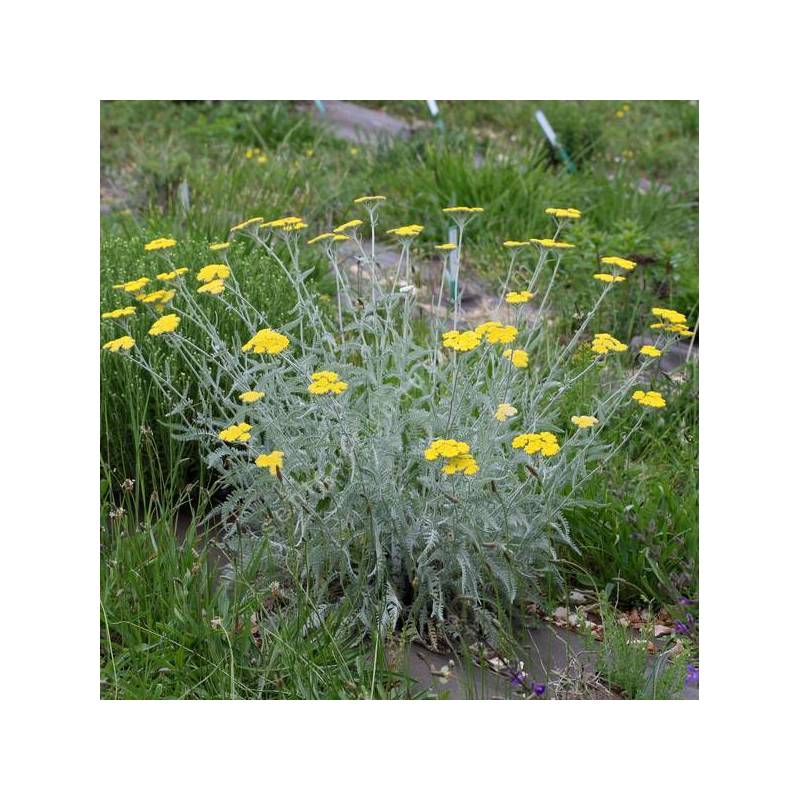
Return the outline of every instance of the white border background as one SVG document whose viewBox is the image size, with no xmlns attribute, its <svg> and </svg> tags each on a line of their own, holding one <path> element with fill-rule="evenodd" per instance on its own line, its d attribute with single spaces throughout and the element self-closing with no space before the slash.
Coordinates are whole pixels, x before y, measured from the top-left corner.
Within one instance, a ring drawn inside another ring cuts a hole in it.
<svg viewBox="0 0 800 800">
<path fill-rule="evenodd" d="M 44 2 L 7 12 L 2 63 L 6 89 L 3 117 L 3 308 L 5 496 L 3 610 L 7 797 L 39 797 L 75 793 L 85 797 L 268 795 L 392 797 L 465 792 L 467 797 L 516 793 L 602 797 L 669 797 L 729 792 L 777 797 L 788 794 L 791 739 L 779 722 L 795 698 L 797 515 L 789 505 L 797 491 L 797 157 L 795 28 L 777 3 L 617 2 L 522 3 L 344 2 L 271 7 L 266 3 L 142 2 L 90 7 Z M 702 448 L 701 452 L 702 698 L 699 703 L 100 703 L 97 666 L 98 216 L 99 98 L 197 98 L 537 98 L 700 99 L 701 114 Z"/>
</svg>

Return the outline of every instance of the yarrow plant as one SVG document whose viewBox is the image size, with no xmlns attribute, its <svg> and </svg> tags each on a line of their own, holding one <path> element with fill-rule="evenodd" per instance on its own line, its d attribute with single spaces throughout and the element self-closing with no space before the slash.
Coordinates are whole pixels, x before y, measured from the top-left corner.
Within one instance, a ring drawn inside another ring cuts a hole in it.
<svg viewBox="0 0 800 800">
<path fill-rule="evenodd" d="M 353 201 L 361 216 L 312 235 L 302 217 L 250 218 L 232 226 L 227 241 L 209 245 L 217 262 L 186 267 L 173 264 L 174 239 L 160 238 L 145 245 L 155 277 L 141 276 L 115 286 L 131 304 L 102 312 L 102 324 L 116 329 L 103 345 L 109 357 L 132 359 L 174 402 L 169 421 L 177 438 L 199 442 L 209 467 L 218 477 L 218 516 L 232 547 L 257 549 L 281 568 L 301 576 L 322 620 L 335 605 L 345 609 L 352 625 L 365 632 L 411 625 L 423 634 L 469 619 L 490 632 L 502 605 L 533 594 L 543 575 L 553 573 L 557 545 L 571 543 L 564 511 L 581 500 L 581 486 L 626 442 L 646 417 L 667 405 L 659 391 L 634 389 L 645 367 L 690 331 L 683 313 L 653 307 L 658 341 L 639 350 L 643 357 L 632 374 L 559 422 L 556 403 L 578 379 L 629 349 L 609 332 L 590 330 L 600 304 L 636 263 L 614 255 L 600 259 L 605 278 L 594 303 L 569 342 L 549 356 L 540 330 L 564 255 L 576 248 L 558 236 L 582 215 L 578 209 L 547 208 L 556 228 L 552 237 L 501 242 L 511 261 L 497 305 L 515 315 L 513 325 L 492 318 L 466 328 L 460 316 L 457 281 L 451 307 L 441 304 L 448 257 L 460 263 L 466 228 L 485 213 L 482 207 L 454 206 L 443 209 L 444 219 L 458 228 L 457 242 L 434 246 L 444 257 L 428 330 L 412 325 L 422 284 L 411 260 L 424 227 L 416 222 L 387 229 L 402 248 L 398 266 L 383 274 L 375 255 L 376 233 L 388 199 L 368 194 Z M 281 269 L 296 294 L 292 321 L 279 329 L 243 293 L 230 243 L 243 236 Z M 307 257 L 325 260 L 338 286 L 335 310 L 313 297 L 300 262 Z M 177 351 L 198 387 L 195 401 L 151 355 L 158 348 L 137 348 L 137 337 Z M 639 415 L 616 447 L 603 442 L 602 431 L 625 403 Z M 346 241 L 371 279 L 363 292 L 353 285 L 338 248 Z M 570 357 L 583 340 L 588 343 L 589 361 L 576 375 Z M 217 320 L 223 315 L 234 320 L 239 334 L 221 334 Z M 531 317 L 522 313 L 535 299 L 539 311 Z"/>
</svg>

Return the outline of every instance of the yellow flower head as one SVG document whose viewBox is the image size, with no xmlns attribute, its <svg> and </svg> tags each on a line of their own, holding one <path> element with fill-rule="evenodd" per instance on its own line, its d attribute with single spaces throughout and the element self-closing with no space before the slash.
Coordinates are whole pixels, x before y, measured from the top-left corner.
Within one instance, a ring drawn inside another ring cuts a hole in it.
<svg viewBox="0 0 800 800">
<path fill-rule="evenodd" d="M 673 324 L 686 324 L 687 320 L 686 316 L 679 312 L 670 309 L 662 308 L 655 308 L 655 307 L 650 310 L 653 315 Z"/>
<path fill-rule="evenodd" d="M 265 392 L 253 391 L 247 391 L 240 394 L 239 398 L 242 402 L 247 404 L 256 402 L 265 396 Z"/>
<path fill-rule="evenodd" d="M 375 195 L 373 196 L 362 196 L 355 199 L 353 203 L 358 205 L 365 204 L 369 205 L 371 204 L 376 205 L 388 199 L 382 195 Z"/>
<path fill-rule="evenodd" d="M 442 343 L 444 347 L 462 352 L 466 352 L 470 351 L 479 345 L 481 341 L 481 337 L 474 331 L 469 330 L 462 332 L 455 330 L 445 332 L 442 336 Z"/>
<path fill-rule="evenodd" d="M 263 223 L 258 227 L 262 228 L 273 229 L 285 232 L 299 231 L 308 227 L 303 221 L 302 217 L 292 216 L 285 217 Z"/>
<path fill-rule="evenodd" d="M 558 241 L 548 238 L 543 239 L 531 238 L 529 241 L 540 246 L 541 248 L 548 249 L 566 249 L 575 248 L 574 244 Z"/>
<path fill-rule="evenodd" d="M 663 397 L 659 392 L 653 391 L 649 391 L 645 392 L 641 390 L 637 390 L 632 394 L 632 399 L 644 406 L 656 408 L 662 408 L 666 406 L 666 403 Z"/>
<path fill-rule="evenodd" d="M 529 361 L 528 353 L 524 350 L 519 350 L 507 349 L 502 353 L 503 357 L 510 361 L 515 368 L 527 368 Z"/>
<path fill-rule="evenodd" d="M 412 224 L 388 230 L 387 232 L 401 238 L 412 238 L 417 236 L 424 229 L 423 225 Z"/>
<path fill-rule="evenodd" d="M 516 449 L 523 449 L 527 454 L 532 455 L 540 452 L 542 456 L 549 457 L 556 455 L 560 450 L 560 446 L 555 435 L 549 432 L 543 432 L 541 433 L 527 433 L 516 436 L 512 441 L 512 447 Z"/>
<path fill-rule="evenodd" d="M 230 232 L 236 232 L 244 229 L 251 225 L 258 223 L 263 222 L 263 217 L 257 216 L 258 217 L 253 217 L 246 220 L 237 224 L 230 228 Z"/>
<path fill-rule="evenodd" d="M 104 319 L 114 319 L 134 315 L 137 309 L 133 306 L 128 306 L 126 307 L 117 309 L 107 312 L 102 313 L 101 318 Z"/>
<path fill-rule="evenodd" d="M 180 267 L 172 271 L 157 274 L 156 277 L 159 280 L 165 281 L 170 281 L 188 272 L 188 268 L 184 267 Z"/>
<path fill-rule="evenodd" d="M 694 332 L 684 323 L 653 323 L 648 326 L 652 329 L 662 329 L 669 332 L 677 333 L 682 336 L 693 336 Z"/>
<path fill-rule="evenodd" d="M 598 421 L 596 417 L 583 415 L 583 416 L 571 416 L 571 422 L 579 428 L 583 428 L 592 427 L 597 424 Z"/>
<path fill-rule="evenodd" d="M 507 240 L 503 242 L 503 246 L 510 249 L 514 249 L 523 247 L 530 246 L 530 242 L 528 241 Z"/>
<path fill-rule="evenodd" d="M 145 251 L 153 251 L 163 249 L 170 248 L 176 245 L 176 240 L 171 238 L 165 238 L 157 238 L 145 244 L 144 247 Z"/>
<path fill-rule="evenodd" d="M 262 468 L 268 468 L 273 476 L 277 476 L 279 470 L 283 469 L 284 461 L 284 451 L 273 451 L 268 454 L 262 454 L 257 457 L 255 461 L 256 466 Z"/>
<path fill-rule="evenodd" d="M 135 293 L 139 291 L 151 281 L 146 277 L 139 277 L 141 278 L 120 284 L 113 285 L 113 288 L 121 289 L 129 293 Z"/>
<path fill-rule="evenodd" d="M 519 292 L 508 292 L 505 298 L 506 302 L 510 304 L 518 304 L 526 302 L 533 298 L 533 293 L 528 291 L 523 291 Z"/>
<path fill-rule="evenodd" d="M 269 328 L 265 328 L 258 331 L 248 342 L 243 345 L 242 350 L 244 352 L 252 351 L 253 353 L 260 354 L 266 353 L 271 354 L 276 354 L 281 352 L 289 345 L 289 339 L 284 335 Z"/>
<path fill-rule="evenodd" d="M 471 214 L 482 213 L 485 209 L 481 207 L 476 207 L 457 206 L 453 207 L 442 208 L 442 212 L 450 214 Z"/>
<path fill-rule="evenodd" d="M 614 256 L 609 257 L 602 257 L 599 261 L 603 264 L 617 266 L 626 270 L 632 270 L 636 267 L 636 262 L 626 259 Z"/>
<path fill-rule="evenodd" d="M 338 373 L 331 371 L 319 371 L 311 374 L 311 382 L 307 388 L 310 393 L 315 395 L 334 394 L 338 395 L 347 389 L 348 383 L 340 380 Z"/>
<path fill-rule="evenodd" d="M 439 458 L 443 458 L 448 459 L 469 454 L 470 452 L 470 446 L 465 442 L 452 439 L 436 439 L 431 441 L 429 445 L 424 452 L 425 459 L 429 461 L 433 461 Z"/>
<path fill-rule="evenodd" d="M 163 289 L 154 291 L 139 298 L 141 302 L 149 304 L 152 303 L 165 304 L 173 299 L 175 295 L 175 290 L 169 290 Z"/>
<path fill-rule="evenodd" d="M 653 358 L 657 358 L 662 355 L 662 351 L 654 346 L 650 345 L 645 345 L 640 348 L 640 354 Z"/>
<path fill-rule="evenodd" d="M 217 279 L 224 279 L 230 276 L 231 272 L 230 268 L 224 264 L 209 264 L 201 269 L 197 274 L 196 278 L 200 282 L 207 283 Z"/>
<path fill-rule="evenodd" d="M 227 442 L 246 442 L 251 438 L 250 431 L 252 426 L 245 422 L 232 425 L 222 430 L 218 436 L 220 440 Z"/>
<path fill-rule="evenodd" d="M 229 242 L 220 242 L 216 243 L 211 243 L 208 248 L 212 251 L 222 251 L 227 249 L 231 246 Z"/>
<path fill-rule="evenodd" d="M 591 347 L 592 351 L 599 354 L 606 354 L 610 352 L 623 352 L 627 350 L 628 346 L 624 344 L 614 337 L 607 333 L 599 333 L 594 335 Z"/>
<path fill-rule="evenodd" d="M 160 335 L 166 333 L 174 332 L 180 324 L 180 317 L 176 314 L 169 314 L 158 318 L 150 328 L 147 334 L 154 336 Z"/>
<path fill-rule="evenodd" d="M 625 281 L 627 279 L 623 276 L 616 276 L 611 274 L 605 273 L 594 273 L 593 278 L 599 281 L 607 283 L 620 283 Z"/>
<path fill-rule="evenodd" d="M 204 293 L 218 295 L 223 292 L 225 285 L 224 280 L 220 279 L 216 279 L 205 283 L 197 289 L 197 293 Z"/>
<path fill-rule="evenodd" d="M 363 224 L 362 220 L 357 219 L 353 219 L 334 228 L 334 233 L 342 233 L 347 230 L 357 227 Z"/>
<path fill-rule="evenodd" d="M 476 474 L 480 468 L 472 455 L 459 455 L 448 459 L 442 468 L 441 472 L 446 475 L 453 475 L 459 473 L 469 476 Z"/>
<path fill-rule="evenodd" d="M 495 321 L 491 320 L 484 323 L 482 323 L 475 328 L 475 333 L 482 337 L 486 335 L 489 331 L 497 328 L 502 327 L 502 323 Z"/>
<path fill-rule="evenodd" d="M 435 245 L 435 249 L 442 251 L 451 251 L 456 249 L 457 245 L 453 243 L 445 243 L 443 244 Z"/>
<path fill-rule="evenodd" d="M 102 349 L 116 352 L 120 350 L 130 350 L 135 344 L 135 340 L 131 337 L 126 335 L 105 343 Z"/>
<path fill-rule="evenodd" d="M 515 407 L 507 403 L 500 403 L 494 415 L 495 419 L 500 422 L 504 422 L 517 415 L 518 411 Z"/>
<path fill-rule="evenodd" d="M 581 219 L 581 211 L 573 208 L 546 208 L 545 213 L 560 219 Z"/>
<path fill-rule="evenodd" d="M 307 245 L 312 245 L 322 241 L 333 239 L 336 237 L 336 234 L 332 232 L 325 232 L 307 241 Z"/>
<path fill-rule="evenodd" d="M 498 325 L 490 328 L 484 334 L 486 341 L 492 344 L 510 344 L 515 340 L 518 333 L 518 329 L 510 325 Z"/>
</svg>

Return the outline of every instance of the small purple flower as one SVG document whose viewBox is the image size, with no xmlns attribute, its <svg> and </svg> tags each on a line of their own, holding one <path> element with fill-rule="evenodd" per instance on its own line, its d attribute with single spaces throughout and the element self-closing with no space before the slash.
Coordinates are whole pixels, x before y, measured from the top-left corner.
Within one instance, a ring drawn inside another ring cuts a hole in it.
<svg viewBox="0 0 800 800">
<path fill-rule="evenodd" d="M 546 684 L 539 684 L 533 683 L 533 692 L 537 697 L 541 697 L 545 693 L 546 689 Z"/>
<path fill-rule="evenodd" d="M 525 686 L 525 673 L 516 673 L 512 672 L 511 685 L 516 687 L 521 686 Z"/>
<path fill-rule="evenodd" d="M 687 664 L 687 672 L 685 680 L 685 687 L 689 687 L 691 683 L 692 684 L 699 684 L 699 665 Z"/>
<path fill-rule="evenodd" d="M 687 625 L 680 621 L 676 621 L 674 627 L 676 633 L 683 635 L 689 635 L 689 629 Z"/>
<path fill-rule="evenodd" d="M 697 601 L 685 597 L 681 597 L 678 601 L 678 605 L 679 604 L 683 606 L 694 605 Z"/>
</svg>

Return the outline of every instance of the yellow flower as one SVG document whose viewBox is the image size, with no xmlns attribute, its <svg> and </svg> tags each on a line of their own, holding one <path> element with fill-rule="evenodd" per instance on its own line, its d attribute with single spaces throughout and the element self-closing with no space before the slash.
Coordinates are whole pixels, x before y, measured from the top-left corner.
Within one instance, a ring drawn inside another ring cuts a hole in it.
<svg viewBox="0 0 800 800">
<path fill-rule="evenodd" d="M 262 228 L 275 229 L 286 232 L 297 231 L 306 228 L 307 224 L 303 222 L 302 217 L 290 216 L 285 217 L 263 223 L 258 227 Z"/>
<path fill-rule="evenodd" d="M 482 323 L 475 328 L 475 333 L 482 337 L 492 330 L 503 326 L 500 322 L 490 320 L 484 323 Z"/>
<path fill-rule="evenodd" d="M 376 204 L 386 200 L 387 198 L 382 195 L 375 195 L 373 196 L 362 196 L 358 198 L 353 201 L 354 204 Z"/>
<path fill-rule="evenodd" d="M 637 390 L 632 394 L 632 399 L 644 406 L 647 406 L 655 408 L 662 408 L 666 406 L 666 403 L 663 397 L 659 392 L 653 391 L 645 392 L 641 390 Z"/>
<path fill-rule="evenodd" d="M 163 305 L 172 300 L 175 295 L 175 290 L 167 290 L 163 289 L 154 291 L 139 298 L 143 303 L 158 303 Z"/>
<path fill-rule="evenodd" d="M 472 455 L 458 455 L 447 460 L 441 470 L 443 474 L 452 475 L 459 473 L 469 476 L 476 474 L 480 468 Z"/>
<path fill-rule="evenodd" d="M 516 436 L 512 441 L 512 447 L 516 449 L 523 449 L 527 454 L 532 455 L 539 452 L 543 456 L 549 457 L 556 455 L 560 450 L 560 446 L 555 435 L 549 432 L 543 432 L 541 433 L 527 433 Z"/>
<path fill-rule="evenodd" d="M 585 428 L 594 426 L 598 421 L 596 417 L 592 416 L 572 416 L 570 421 L 579 428 Z"/>
<path fill-rule="evenodd" d="M 305 152 L 306 157 L 310 158 L 314 156 L 314 150 L 310 148 L 307 148 Z"/>
<path fill-rule="evenodd" d="M 153 251 L 163 249 L 170 248 L 176 245 L 176 240 L 171 238 L 165 238 L 157 238 L 144 245 L 145 251 Z"/>
<path fill-rule="evenodd" d="M 604 282 L 609 283 L 618 283 L 623 282 L 627 279 L 623 276 L 616 276 L 611 274 L 605 273 L 597 273 L 593 275 L 594 279 Z"/>
<path fill-rule="evenodd" d="M 213 243 L 208 246 L 211 251 L 220 251 L 228 249 L 230 246 L 230 242 L 219 242 L 217 243 Z"/>
<path fill-rule="evenodd" d="M 242 348 L 243 353 L 251 350 L 257 354 L 269 353 L 270 354 L 276 354 L 281 352 L 289 345 L 289 339 L 284 335 L 269 328 L 265 328 L 258 331 Z"/>
<path fill-rule="evenodd" d="M 182 275 L 188 272 L 188 268 L 184 267 L 180 267 L 172 271 L 157 274 L 156 277 L 159 280 L 166 281 L 170 281 L 181 275 Z"/>
<path fill-rule="evenodd" d="M 357 219 L 353 219 L 334 228 L 334 233 L 341 233 L 352 228 L 357 227 L 363 224 L 362 220 Z"/>
<path fill-rule="evenodd" d="M 425 460 L 432 461 L 442 457 L 448 459 L 469 454 L 470 450 L 470 446 L 465 442 L 452 439 L 436 439 L 431 441 L 429 445 L 424 452 Z"/>
<path fill-rule="evenodd" d="M 526 246 L 530 246 L 530 241 L 525 241 L 507 240 L 503 242 L 503 246 L 511 249 L 520 248 Z"/>
<path fill-rule="evenodd" d="M 197 274 L 196 279 L 201 282 L 207 283 L 217 279 L 224 279 L 230 276 L 231 272 L 230 268 L 224 264 L 209 264 L 201 269 Z"/>
<path fill-rule="evenodd" d="M 498 325 L 490 328 L 484 334 L 487 341 L 491 344 L 508 344 L 514 341 L 518 333 L 518 329 L 510 325 Z"/>
<path fill-rule="evenodd" d="M 445 213 L 451 213 L 455 214 L 466 213 L 472 214 L 475 213 L 482 213 L 485 209 L 481 207 L 476 207 L 457 206 L 453 207 L 449 207 L 441 209 Z"/>
<path fill-rule="evenodd" d="M 134 293 L 139 291 L 150 282 L 149 278 L 143 277 L 139 277 L 141 278 L 120 284 L 113 285 L 113 288 L 122 289 L 127 292 Z"/>
<path fill-rule="evenodd" d="M 262 154 L 257 157 L 256 161 L 260 164 L 264 164 L 268 162 L 268 158 L 267 156 Z"/>
<path fill-rule="evenodd" d="M 120 349 L 125 350 L 129 350 L 135 345 L 135 340 L 131 337 L 126 335 L 110 341 L 103 345 L 103 349 L 115 352 L 119 351 Z"/>
<path fill-rule="evenodd" d="M 604 264 L 615 266 L 628 270 L 632 270 L 636 267 L 636 262 L 626 259 L 614 256 L 610 257 L 601 257 L 600 262 Z"/>
<path fill-rule="evenodd" d="M 510 292 L 507 294 L 505 299 L 508 304 L 518 304 L 526 302 L 533 298 L 533 293 L 526 290 L 527 291 L 515 292 Z"/>
<path fill-rule="evenodd" d="M 625 352 L 629 347 L 607 333 L 599 333 L 594 335 L 591 347 L 591 350 L 596 353 L 603 354 L 610 352 Z"/>
<path fill-rule="evenodd" d="M 536 244 L 545 249 L 564 249 L 575 248 L 574 244 L 558 241 L 548 238 L 543 239 L 531 238 L 529 241 Z"/>
<path fill-rule="evenodd" d="M 246 442 L 251 438 L 250 431 L 252 426 L 245 422 L 232 425 L 222 430 L 218 436 L 222 441 L 231 442 Z"/>
<path fill-rule="evenodd" d="M 665 320 L 670 323 L 675 324 L 685 324 L 687 320 L 686 316 L 679 312 L 670 309 L 653 307 L 650 312 L 655 316 Z"/>
<path fill-rule="evenodd" d="M 250 404 L 259 400 L 265 396 L 265 392 L 253 391 L 252 390 L 244 392 L 239 395 L 239 398 L 242 402 Z"/>
<path fill-rule="evenodd" d="M 527 368 L 529 361 L 529 357 L 526 351 L 522 350 L 518 350 L 507 349 L 502 354 L 504 358 L 511 361 L 514 367 L 519 368 Z"/>
<path fill-rule="evenodd" d="M 515 407 L 507 403 L 500 403 L 494 415 L 495 419 L 500 422 L 505 422 L 510 418 L 516 416 L 518 412 Z"/>
<path fill-rule="evenodd" d="M 206 293 L 216 295 L 218 295 L 222 293 L 225 287 L 224 280 L 220 279 L 216 279 L 204 284 L 197 289 L 198 293 Z"/>
<path fill-rule="evenodd" d="M 463 352 L 467 352 L 475 348 L 480 344 L 481 338 L 475 331 L 468 330 L 463 332 L 454 330 L 445 332 L 442 336 L 442 343 L 444 347 Z"/>
<path fill-rule="evenodd" d="M 180 317 L 176 314 L 168 314 L 157 319 L 148 331 L 149 335 L 154 336 L 172 332 L 176 330 L 180 322 Z"/>
<path fill-rule="evenodd" d="M 244 229 L 252 224 L 259 223 L 263 221 L 263 217 L 257 216 L 258 217 L 253 217 L 246 220 L 237 224 L 230 228 L 230 232 L 236 232 Z"/>
<path fill-rule="evenodd" d="M 262 454 L 257 457 L 255 461 L 256 466 L 262 468 L 268 468 L 273 476 L 277 476 L 279 470 L 283 468 L 284 462 L 284 451 L 273 451 L 268 454 Z"/>
<path fill-rule="evenodd" d="M 397 228 L 388 230 L 387 232 L 395 235 L 401 238 L 409 238 L 417 236 L 424 228 L 424 226 L 415 224 L 403 226 Z"/>
<path fill-rule="evenodd" d="M 645 345 L 640 348 L 640 354 L 654 358 L 658 358 L 662 355 L 662 351 L 655 347 L 651 345 Z"/>
<path fill-rule="evenodd" d="M 442 251 L 451 251 L 456 249 L 457 245 L 453 243 L 445 243 L 443 244 L 435 245 L 435 249 Z"/>
<path fill-rule="evenodd" d="M 653 323 L 648 326 L 652 329 L 663 329 L 669 332 L 677 333 L 682 336 L 693 336 L 694 332 L 684 323 L 676 323 L 672 324 L 660 323 Z"/>
<path fill-rule="evenodd" d="M 557 218 L 576 219 L 581 219 L 581 211 L 573 208 L 546 208 L 545 213 Z"/>
<path fill-rule="evenodd" d="M 326 240 L 334 242 L 348 240 L 351 238 L 347 235 L 332 233 L 323 233 L 312 239 L 307 241 L 307 245 L 312 245 L 321 241 L 325 241 Z"/>
<path fill-rule="evenodd" d="M 310 393 L 315 395 L 332 394 L 340 394 L 348 388 L 348 383 L 340 380 L 337 372 L 327 371 L 314 372 L 311 376 L 311 382 L 307 388 Z"/>
<path fill-rule="evenodd" d="M 137 309 L 133 306 L 129 306 L 117 309 L 100 314 L 102 319 L 114 319 L 134 315 Z"/>
</svg>

